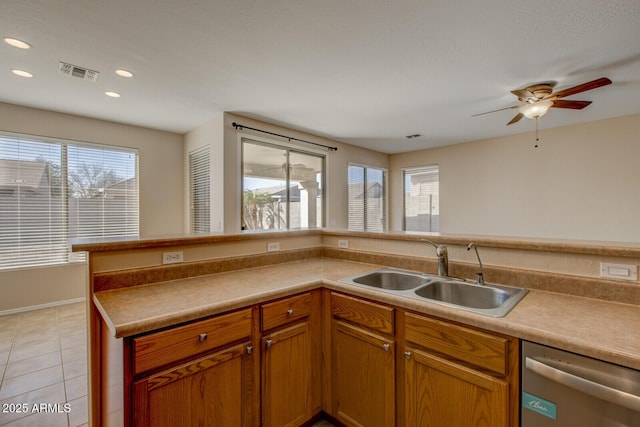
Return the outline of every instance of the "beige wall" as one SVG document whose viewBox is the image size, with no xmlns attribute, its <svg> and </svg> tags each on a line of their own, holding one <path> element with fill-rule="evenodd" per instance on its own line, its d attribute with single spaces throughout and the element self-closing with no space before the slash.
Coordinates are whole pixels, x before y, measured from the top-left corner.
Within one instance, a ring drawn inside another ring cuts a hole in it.
<svg viewBox="0 0 640 427">
<path fill-rule="evenodd" d="M 11 132 L 135 148 L 139 149 L 140 191 L 140 234 L 149 235 L 182 233 L 184 224 L 183 193 L 183 135 L 59 113 L 0 103 L 0 130 Z M 0 312 L 21 307 L 83 297 L 85 275 L 77 270 L 85 268 L 83 264 L 41 268 L 0 271 Z"/>
<path fill-rule="evenodd" d="M 391 229 L 402 230 L 402 168 L 434 164 L 440 165 L 440 214 L 441 234 L 456 233 L 507 236 L 542 237 L 613 241 L 640 242 L 640 190 L 640 115 L 632 115 L 577 125 L 544 130 L 544 118 L 541 122 L 540 147 L 534 148 L 535 136 L 533 132 L 391 156 Z"/>
<path fill-rule="evenodd" d="M 347 228 L 347 166 L 349 162 L 353 162 L 375 167 L 388 168 L 389 156 L 385 154 L 345 144 L 317 136 L 291 130 L 229 113 L 224 113 L 224 142 L 225 146 L 224 161 L 225 166 L 224 179 L 224 203 L 225 233 L 236 233 L 240 231 L 241 190 L 239 132 L 231 124 L 236 122 L 244 125 L 326 145 L 339 147 L 337 151 L 328 152 L 327 159 L 327 187 L 326 226 L 333 228 Z M 289 142 L 281 138 L 243 129 L 240 133 L 252 135 L 278 143 Z M 301 148 L 309 148 L 308 144 L 298 143 Z"/>
</svg>

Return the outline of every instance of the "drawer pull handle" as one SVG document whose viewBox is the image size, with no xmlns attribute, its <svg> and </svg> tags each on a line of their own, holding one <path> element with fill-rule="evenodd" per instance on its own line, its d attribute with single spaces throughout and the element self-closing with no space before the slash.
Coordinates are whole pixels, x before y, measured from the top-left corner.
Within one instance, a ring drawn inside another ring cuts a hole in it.
<svg viewBox="0 0 640 427">
<path fill-rule="evenodd" d="M 253 353 L 253 347 L 254 346 L 250 345 L 246 347 L 246 352 L 249 356 L 250 355 Z"/>
<path fill-rule="evenodd" d="M 386 353 L 387 352 L 390 350 L 390 344 L 386 343 L 385 344 L 384 343 L 382 347 Z"/>
<path fill-rule="evenodd" d="M 266 344 L 266 348 L 270 348 L 272 345 L 273 344 L 272 339 L 267 339 L 265 343 Z"/>
<path fill-rule="evenodd" d="M 294 310 L 293 309 L 289 309 L 287 312 L 287 316 L 290 317 L 292 317 L 294 313 Z"/>
<path fill-rule="evenodd" d="M 407 351 L 405 352 L 404 353 L 404 357 L 406 360 L 410 360 L 411 356 L 411 352 Z"/>
<path fill-rule="evenodd" d="M 202 333 L 200 334 L 199 335 L 199 341 L 202 342 L 206 341 L 208 337 L 206 333 Z"/>
</svg>

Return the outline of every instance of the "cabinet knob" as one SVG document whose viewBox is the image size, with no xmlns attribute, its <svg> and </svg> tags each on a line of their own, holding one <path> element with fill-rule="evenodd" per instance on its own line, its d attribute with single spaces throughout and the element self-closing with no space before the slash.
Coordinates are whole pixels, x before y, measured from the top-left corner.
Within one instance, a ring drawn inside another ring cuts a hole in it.
<svg viewBox="0 0 640 427">
<path fill-rule="evenodd" d="M 266 348 L 270 348 L 272 345 L 273 344 L 272 339 L 268 339 L 265 341 L 266 347 Z"/>
<path fill-rule="evenodd" d="M 199 341 L 202 342 L 206 341 L 208 337 L 206 333 L 202 333 L 200 334 L 199 335 Z"/>
<path fill-rule="evenodd" d="M 382 345 L 384 346 L 382 346 L 385 352 L 388 352 L 390 349 L 390 344 L 386 343 L 384 344 Z"/>
<path fill-rule="evenodd" d="M 252 345 L 248 345 L 246 348 L 246 352 L 249 356 L 250 355 L 253 353 L 253 347 Z"/>
<path fill-rule="evenodd" d="M 287 315 L 288 317 L 292 317 L 294 313 L 294 310 L 293 309 L 289 309 L 288 311 L 287 309 Z"/>
<path fill-rule="evenodd" d="M 406 360 L 410 360 L 411 356 L 411 352 L 407 351 L 405 352 L 404 353 L 404 357 Z"/>
</svg>

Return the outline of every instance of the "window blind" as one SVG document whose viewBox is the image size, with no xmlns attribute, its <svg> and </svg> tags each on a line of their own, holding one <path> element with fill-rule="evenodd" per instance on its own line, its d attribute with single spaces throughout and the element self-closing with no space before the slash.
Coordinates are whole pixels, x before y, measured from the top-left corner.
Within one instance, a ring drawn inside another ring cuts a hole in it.
<svg viewBox="0 0 640 427">
<path fill-rule="evenodd" d="M 349 165 L 348 170 L 348 229 L 356 231 L 385 231 L 387 228 L 387 215 L 386 176 L 387 172 L 383 169 L 356 165 Z"/>
<path fill-rule="evenodd" d="M 190 198 L 191 204 L 191 231 L 197 233 L 210 231 L 210 151 L 208 146 L 193 151 L 189 153 Z"/>
<path fill-rule="evenodd" d="M 69 262 L 68 238 L 77 237 L 104 237 L 138 235 L 139 230 L 138 187 L 138 152 L 134 150 L 65 141 L 48 138 L 23 136 L 3 133 L 0 137 L 0 268 L 11 268 Z"/>
<path fill-rule="evenodd" d="M 404 230 L 409 231 L 439 232 L 439 165 L 430 165 L 425 167 L 412 168 L 403 170 L 404 194 Z"/>
</svg>

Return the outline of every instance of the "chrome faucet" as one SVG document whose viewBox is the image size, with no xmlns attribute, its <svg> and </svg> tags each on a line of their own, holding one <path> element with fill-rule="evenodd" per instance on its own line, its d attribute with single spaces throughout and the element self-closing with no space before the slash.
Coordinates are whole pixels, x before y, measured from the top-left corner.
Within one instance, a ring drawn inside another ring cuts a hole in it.
<svg viewBox="0 0 640 427">
<path fill-rule="evenodd" d="M 470 250 L 472 248 L 474 249 L 478 260 L 480 271 L 475 274 L 479 277 L 477 277 L 477 284 L 482 285 L 484 285 L 483 268 L 481 260 L 475 243 L 469 243 L 466 250 Z"/>
<path fill-rule="evenodd" d="M 438 258 L 437 275 L 448 277 L 448 254 L 446 246 L 437 244 L 431 241 L 426 239 L 421 239 L 424 241 L 433 245 L 436 249 L 436 254 Z"/>
</svg>

